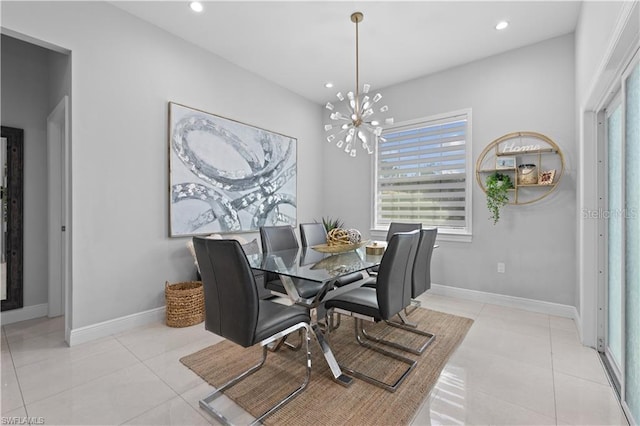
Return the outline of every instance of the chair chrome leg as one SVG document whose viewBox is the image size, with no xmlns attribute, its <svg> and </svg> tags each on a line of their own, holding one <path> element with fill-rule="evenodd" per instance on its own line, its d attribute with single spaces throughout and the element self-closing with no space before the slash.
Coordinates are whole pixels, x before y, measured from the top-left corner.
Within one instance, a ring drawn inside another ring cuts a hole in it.
<svg viewBox="0 0 640 426">
<path fill-rule="evenodd" d="M 400 355 L 369 344 L 363 340 L 361 334 L 363 330 L 362 319 L 354 317 L 355 325 L 355 333 L 356 339 L 361 346 L 370 349 L 388 357 L 395 359 L 409 365 L 409 366 L 395 383 L 387 383 L 346 366 L 340 365 L 341 368 L 355 377 L 359 378 L 372 384 L 380 387 L 390 392 L 395 392 L 400 385 L 415 367 L 418 362 Z"/>
<path fill-rule="evenodd" d="M 406 307 L 404 310 L 405 315 L 408 316 L 415 312 L 418 308 L 422 306 L 422 305 L 421 301 L 412 298 L 410 306 Z"/>
<path fill-rule="evenodd" d="M 225 415 L 213 408 L 210 404 L 216 399 L 222 396 L 224 391 L 232 387 L 260 369 L 265 363 L 269 349 L 266 344 L 263 347 L 262 358 L 260 362 L 234 378 L 198 402 L 200 407 L 223 424 L 228 425 L 233 424 Z M 308 326 L 304 326 L 303 339 L 305 347 L 307 360 L 306 367 L 306 375 L 302 384 L 287 396 L 254 420 L 251 425 L 259 424 L 265 418 L 277 410 L 291 400 L 306 388 L 310 380 L 311 368 L 311 355 L 309 343 L 310 339 L 309 330 Z"/>
<path fill-rule="evenodd" d="M 339 328 L 339 327 L 341 323 L 341 315 L 338 313 L 331 312 L 327 317 L 328 328 L 329 332 L 333 331 Z M 337 318 L 337 321 L 334 319 Z"/>
<path fill-rule="evenodd" d="M 297 351 L 301 349 L 304 343 L 305 338 L 303 334 L 303 329 L 299 329 L 298 332 L 299 339 L 299 343 L 295 345 L 290 343 L 291 342 L 286 341 L 287 336 L 284 338 L 285 342 L 284 342 L 287 347 L 291 350 L 293 351 Z"/>
<path fill-rule="evenodd" d="M 423 336 L 428 337 L 428 339 L 417 349 L 410 348 L 405 346 L 405 347 L 400 349 L 406 350 L 413 354 L 420 355 L 424 352 L 429 345 L 435 341 L 436 336 L 432 333 L 421 330 L 408 326 L 390 321 L 387 321 L 387 324 L 393 327 L 402 329 L 409 332 Z"/>
<path fill-rule="evenodd" d="M 305 389 L 309 382 L 311 373 L 311 357 L 310 346 L 309 344 L 310 340 L 309 329 L 305 328 L 303 337 L 306 353 L 307 366 L 306 367 L 306 375 L 303 383 L 286 397 L 279 402 L 260 416 L 255 419 L 250 425 L 255 425 L 261 423 L 262 420 L 280 408 L 291 400 Z"/>
<path fill-rule="evenodd" d="M 407 317 L 407 313 L 402 311 L 397 314 L 401 321 L 401 323 L 409 327 L 416 328 L 417 328 L 417 323 L 410 322 Z"/>
<path fill-rule="evenodd" d="M 421 355 L 426 349 L 435 339 L 435 335 L 432 333 L 420 330 L 410 325 L 398 323 L 393 321 L 385 321 L 388 325 L 416 334 L 427 337 L 429 338 L 418 348 L 413 348 L 394 342 L 370 335 L 363 327 L 362 331 L 362 335 L 367 339 L 371 341 L 399 349 L 417 355 Z M 402 318 L 402 315 L 398 315 Z"/>
<path fill-rule="evenodd" d="M 286 335 L 275 341 L 266 346 L 270 352 L 276 352 L 284 345 L 292 351 L 296 351 L 300 350 L 303 344 L 303 334 L 302 329 L 298 329 L 298 333 L 300 340 L 298 344 L 294 345 L 287 341 L 287 338 L 291 335 Z"/>
</svg>

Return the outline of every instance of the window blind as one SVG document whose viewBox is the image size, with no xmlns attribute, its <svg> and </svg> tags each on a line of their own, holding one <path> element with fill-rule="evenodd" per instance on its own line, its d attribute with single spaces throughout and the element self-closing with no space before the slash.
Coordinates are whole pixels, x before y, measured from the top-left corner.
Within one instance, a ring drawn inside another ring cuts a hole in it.
<svg viewBox="0 0 640 426">
<path fill-rule="evenodd" d="M 468 217 L 466 192 L 468 175 L 467 144 L 467 113 L 436 120 L 431 120 L 387 129 L 378 145 L 377 158 L 377 179 L 376 224 L 384 226 L 392 222 L 420 222 L 424 225 L 466 230 Z"/>
</svg>

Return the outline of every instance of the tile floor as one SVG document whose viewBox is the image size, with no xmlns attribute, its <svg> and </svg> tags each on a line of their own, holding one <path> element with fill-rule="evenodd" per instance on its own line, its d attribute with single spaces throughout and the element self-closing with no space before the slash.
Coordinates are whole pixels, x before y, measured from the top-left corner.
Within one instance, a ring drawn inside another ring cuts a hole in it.
<svg viewBox="0 0 640 426">
<path fill-rule="evenodd" d="M 198 408 L 198 400 L 210 391 L 210 387 L 178 361 L 181 357 L 222 340 L 203 329 L 202 324 L 182 329 L 168 328 L 160 322 L 70 348 L 63 343 L 63 322 L 61 318 L 31 320 L 2 327 L 1 351 L 2 378 L 1 413 L 3 417 L 31 417 L 31 421 L 44 420 L 46 424 L 159 425 L 190 425 L 216 423 Z M 579 344 L 573 320 L 509 308 L 428 294 L 421 297 L 424 307 L 472 318 L 475 322 L 461 345 L 450 359 L 437 384 L 413 420 L 414 425 L 451 425 L 474 424 L 509 425 L 521 424 L 550 425 L 624 425 L 628 424 L 609 384 L 596 352 Z"/>
</svg>

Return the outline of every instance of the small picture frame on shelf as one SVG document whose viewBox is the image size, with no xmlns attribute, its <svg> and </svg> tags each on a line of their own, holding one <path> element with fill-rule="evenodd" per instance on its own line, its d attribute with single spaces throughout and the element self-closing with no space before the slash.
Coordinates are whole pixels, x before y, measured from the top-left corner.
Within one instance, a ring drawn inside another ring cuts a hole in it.
<svg viewBox="0 0 640 426">
<path fill-rule="evenodd" d="M 537 182 L 541 185 L 552 185 L 554 180 L 556 170 L 554 169 L 550 170 L 541 172 L 539 178 L 539 182 Z"/>
<path fill-rule="evenodd" d="M 507 157 L 502 157 L 500 156 L 496 158 L 496 167 L 494 167 L 498 170 L 509 169 L 515 169 L 516 165 L 516 158 L 511 156 Z"/>
</svg>

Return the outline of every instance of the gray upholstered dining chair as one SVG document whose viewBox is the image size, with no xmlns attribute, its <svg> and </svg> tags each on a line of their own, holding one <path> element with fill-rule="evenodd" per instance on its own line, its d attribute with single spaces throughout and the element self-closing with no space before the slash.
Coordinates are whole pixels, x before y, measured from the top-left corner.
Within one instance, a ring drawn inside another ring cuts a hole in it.
<svg viewBox="0 0 640 426">
<path fill-rule="evenodd" d="M 422 229 L 422 223 L 412 223 L 394 222 L 390 222 L 388 230 L 386 237 L 386 241 L 389 242 L 391 238 L 395 233 L 404 232 L 409 232 L 414 230 L 418 230 Z M 371 275 L 375 275 L 378 271 L 378 267 L 373 267 L 368 271 Z"/>
<path fill-rule="evenodd" d="M 431 261 L 437 235 L 437 228 L 431 228 L 429 229 L 422 229 L 414 263 L 412 275 L 412 293 L 411 306 L 406 308 L 403 313 L 399 313 L 398 316 L 403 324 L 415 328 L 418 326 L 414 323 L 410 322 L 407 317 L 419 307 L 421 306 L 421 302 L 417 300 L 419 296 L 431 288 Z M 371 281 L 364 284 L 371 286 Z"/>
<path fill-rule="evenodd" d="M 430 267 L 431 259 L 437 234 L 437 228 L 430 229 L 421 229 L 419 232 L 419 237 L 415 254 L 412 264 L 410 280 L 411 284 L 411 299 L 409 304 L 401 311 L 397 315 L 400 320 L 400 323 L 391 320 L 387 320 L 388 324 L 428 338 L 417 348 L 402 348 L 418 355 L 422 354 L 426 349 L 435 339 L 435 335 L 430 332 L 417 329 L 417 324 L 410 322 L 407 317 L 413 310 L 409 311 L 408 307 L 413 306 L 414 310 L 421 305 L 415 299 L 430 288 L 431 284 L 430 271 Z M 363 334 L 366 338 L 380 343 L 387 344 L 387 342 L 369 334 L 363 329 Z M 377 277 L 365 281 L 363 286 L 374 288 L 377 286 Z"/>
<path fill-rule="evenodd" d="M 326 243 L 327 233 L 324 224 L 315 222 L 317 223 L 300 223 L 299 225 L 301 242 L 303 247 L 309 247 Z"/>
<path fill-rule="evenodd" d="M 421 229 L 420 234 L 420 238 L 416 254 L 416 258 L 414 263 L 412 275 L 412 299 L 415 299 L 431 288 L 431 262 L 437 236 L 438 228 L 431 228 L 429 229 Z"/>
<path fill-rule="evenodd" d="M 395 222 L 391 222 L 389 226 L 388 231 L 386 237 L 386 241 L 389 242 L 391 238 L 395 233 L 402 232 L 409 232 L 414 230 L 418 230 L 422 229 L 422 223 L 411 223 Z"/>
<path fill-rule="evenodd" d="M 393 392 L 397 389 L 416 365 L 416 361 L 368 343 L 363 338 L 363 320 L 374 322 L 387 321 L 404 309 L 410 303 L 411 291 L 411 272 L 419 235 L 417 231 L 405 233 L 397 233 L 393 235 L 381 260 L 376 287 L 359 287 L 327 300 L 324 305 L 328 316 L 335 313 L 351 316 L 354 318 L 356 338 L 359 344 L 386 356 L 400 361 L 408 365 L 407 369 L 403 372 L 400 378 L 393 383 L 388 383 L 346 366 L 340 365 L 341 368 L 356 377 Z M 411 350 L 402 344 L 376 339 L 380 343 L 384 343 L 402 350 Z"/>
<path fill-rule="evenodd" d="M 260 233 L 262 249 L 263 253 L 291 249 L 295 249 L 299 248 L 298 242 L 292 227 L 287 225 L 282 226 L 266 226 L 260 227 Z M 301 298 L 307 300 L 314 298 L 318 293 L 324 289 L 325 284 L 301 279 L 292 279 L 293 283 Z M 271 273 L 265 273 L 265 288 L 282 295 L 287 296 L 285 288 L 277 274 Z"/>
<path fill-rule="evenodd" d="M 299 227 L 302 245 L 304 247 L 310 247 L 326 243 L 327 233 L 323 223 L 300 223 Z M 335 286 L 340 287 L 365 278 L 361 272 L 353 272 L 353 273 L 345 275 L 334 281 Z"/>
<path fill-rule="evenodd" d="M 308 310 L 298 306 L 286 306 L 272 301 L 259 299 L 253 274 L 241 245 L 235 240 L 217 240 L 194 237 L 193 242 L 202 277 L 205 300 L 205 329 L 244 347 L 260 344 L 263 348 L 262 358 L 260 362 L 231 380 L 200 401 L 200 406 L 224 424 L 230 424 L 229 419 L 210 404 L 227 390 L 258 370 L 265 364 L 268 351 L 268 345 L 293 332 L 303 331 L 306 350 L 306 376 L 302 384 L 288 395 L 255 419 L 256 424 L 288 402 L 305 389 L 310 379 L 311 357 L 309 346 L 310 317 Z"/>
</svg>

